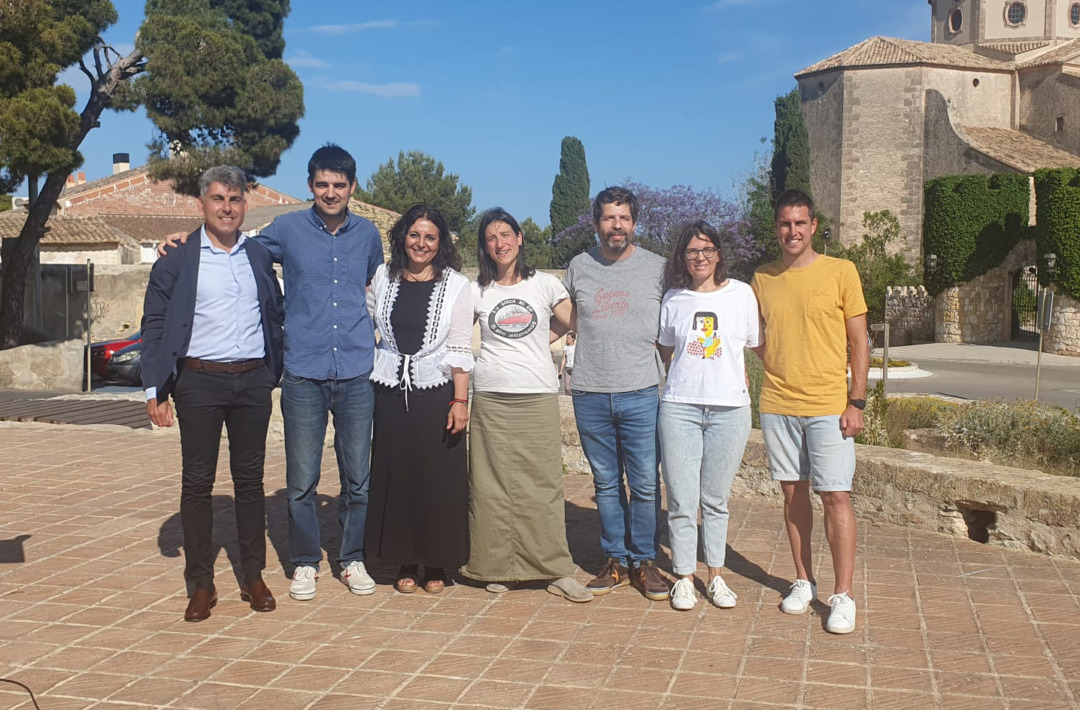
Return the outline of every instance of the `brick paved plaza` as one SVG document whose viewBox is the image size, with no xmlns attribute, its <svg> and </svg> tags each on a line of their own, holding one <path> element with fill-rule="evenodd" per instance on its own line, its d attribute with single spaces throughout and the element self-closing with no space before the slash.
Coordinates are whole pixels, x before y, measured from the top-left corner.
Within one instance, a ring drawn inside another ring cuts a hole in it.
<svg viewBox="0 0 1080 710">
<path fill-rule="evenodd" d="M 270 543 L 267 582 L 280 601 L 278 611 L 258 615 L 240 601 L 228 557 L 235 549 L 228 475 L 218 475 L 218 605 L 207 622 L 185 623 L 178 512 L 180 456 L 175 434 L 0 422 L 0 675 L 30 685 L 44 710 L 133 707 L 300 709 L 554 708 L 559 710 L 685 708 L 716 710 L 770 708 L 1008 710 L 1080 707 L 1080 564 L 897 527 L 861 522 L 856 588 L 860 627 L 844 638 L 823 631 L 824 603 L 805 617 L 786 617 L 776 608 L 792 569 L 778 506 L 761 500 L 734 500 L 727 582 L 740 595 L 737 609 L 722 611 L 702 602 L 693 613 L 679 613 L 626 587 L 586 605 L 575 605 L 536 589 L 495 596 L 461 582 L 437 596 L 396 594 L 390 585 L 395 569 L 373 569 L 380 588 L 374 596 L 355 597 L 323 568 L 316 599 L 299 603 L 287 597 L 283 452 L 280 443 L 271 446 L 266 478 Z M 584 582 L 601 563 L 590 479 L 586 475 L 567 478 L 567 516 L 571 548 Z M 0 683 L 0 708 L 33 708 L 24 690 Z M 335 493 L 333 455 L 326 456 L 324 492 Z M 324 532 L 334 532 L 334 500 L 324 499 Z M 821 574 L 822 601 L 832 589 L 826 563 Z M 818 558 L 827 553 L 818 521 Z"/>
</svg>

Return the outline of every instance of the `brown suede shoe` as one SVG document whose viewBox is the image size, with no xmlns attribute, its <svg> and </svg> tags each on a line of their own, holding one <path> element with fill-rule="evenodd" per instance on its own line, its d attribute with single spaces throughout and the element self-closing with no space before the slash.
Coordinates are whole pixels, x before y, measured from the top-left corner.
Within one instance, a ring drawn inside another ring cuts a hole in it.
<svg viewBox="0 0 1080 710">
<path fill-rule="evenodd" d="M 605 595 L 614 589 L 629 584 L 628 568 L 621 564 L 615 558 L 608 558 L 607 562 L 594 579 L 588 582 L 586 588 L 595 596 Z"/>
<path fill-rule="evenodd" d="M 240 587 L 240 595 L 242 600 L 250 603 L 250 608 L 258 612 L 269 612 L 276 609 L 276 602 L 272 594 L 262 579 L 259 579 Z"/>
<path fill-rule="evenodd" d="M 211 609 L 216 605 L 217 601 L 216 590 L 212 587 L 208 588 L 197 588 L 190 599 L 184 614 L 184 620 L 188 622 L 198 622 L 209 618 Z"/>
<path fill-rule="evenodd" d="M 646 598 L 657 601 L 669 599 L 669 587 L 652 560 L 646 560 L 631 569 L 630 575 L 631 583 L 641 591 Z"/>
</svg>

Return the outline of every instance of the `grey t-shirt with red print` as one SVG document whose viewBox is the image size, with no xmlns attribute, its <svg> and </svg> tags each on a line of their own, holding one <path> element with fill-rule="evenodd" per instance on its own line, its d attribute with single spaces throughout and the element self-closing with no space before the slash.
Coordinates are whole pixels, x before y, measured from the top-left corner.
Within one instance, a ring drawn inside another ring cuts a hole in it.
<svg viewBox="0 0 1080 710">
<path fill-rule="evenodd" d="M 598 246 L 575 257 L 570 263 L 565 276 L 565 284 L 577 308 L 577 340 L 572 389 L 589 392 L 627 392 L 658 385 L 661 378 L 661 364 L 655 347 L 663 292 L 664 259 L 636 245 L 634 252 L 626 259 L 612 262 L 604 258 Z"/>
</svg>

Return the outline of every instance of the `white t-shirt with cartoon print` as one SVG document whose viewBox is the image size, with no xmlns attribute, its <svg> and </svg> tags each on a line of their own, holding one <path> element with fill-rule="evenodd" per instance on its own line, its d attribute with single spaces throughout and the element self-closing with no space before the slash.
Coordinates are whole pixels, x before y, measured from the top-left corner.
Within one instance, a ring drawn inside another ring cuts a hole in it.
<svg viewBox="0 0 1080 710">
<path fill-rule="evenodd" d="M 558 391 L 557 370 L 550 351 L 549 326 L 553 308 L 560 302 L 570 297 L 559 278 L 543 272 L 536 272 L 532 277 L 511 286 L 502 286 L 493 282 L 484 288 L 473 282 L 474 314 L 481 326 L 481 349 L 473 371 L 474 390 L 480 392 L 517 393 L 554 393 Z"/>
<path fill-rule="evenodd" d="M 661 399 L 665 401 L 716 406 L 745 406 L 750 404 L 745 375 L 744 348 L 760 345 L 760 321 L 757 302 L 750 285 L 730 278 L 720 290 L 705 293 L 684 289 L 672 289 L 666 293 L 662 302 L 658 340 L 661 345 L 675 348 L 665 387 Z"/>
</svg>

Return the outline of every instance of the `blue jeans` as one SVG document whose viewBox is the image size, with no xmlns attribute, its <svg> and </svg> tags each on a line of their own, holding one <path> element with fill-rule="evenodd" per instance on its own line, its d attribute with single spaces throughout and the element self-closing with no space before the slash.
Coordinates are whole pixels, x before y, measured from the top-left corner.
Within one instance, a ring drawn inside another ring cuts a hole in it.
<svg viewBox="0 0 1080 710">
<path fill-rule="evenodd" d="M 710 567 L 719 568 L 724 567 L 729 516 L 728 503 L 731 488 L 741 462 L 751 426 L 750 406 L 724 407 L 663 401 L 660 406 L 658 426 L 662 452 L 663 474 L 668 496 L 668 523 L 673 571 L 678 575 L 692 575 L 696 568 L 698 536 L 698 510 L 701 509 L 701 532 L 705 562 Z"/>
<path fill-rule="evenodd" d="M 659 400 L 657 386 L 618 393 L 597 393 L 572 390 L 572 397 L 581 445 L 592 470 L 601 525 L 601 546 L 605 556 L 634 563 L 655 559 L 658 544 L 657 527 L 660 506 L 659 485 L 659 450 L 656 431 Z"/>
<path fill-rule="evenodd" d="M 341 485 L 338 514 L 341 531 L 338 559 L 343 566 L 353 561 L 362 561 L 367 510 L 370 469 L 370 452 L 374 398 L 373 386 L 367 375 L 343 380 L 316 380 L 299 377 L 286 372 L 282 382 L 281 407 L 284 422 L 287 499 L 291 561 L 295 565 L 318 566 L 322 558 L 316 491 L 319 480 L 328 417 L 332 412 L 335 429 L 334 443 Z"/>
</svg>

